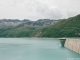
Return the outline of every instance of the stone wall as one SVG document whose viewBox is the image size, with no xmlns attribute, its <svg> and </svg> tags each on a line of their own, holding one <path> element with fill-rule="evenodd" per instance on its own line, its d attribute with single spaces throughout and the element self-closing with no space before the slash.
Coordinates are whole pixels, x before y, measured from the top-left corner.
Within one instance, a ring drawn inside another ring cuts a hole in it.
<svg viewBox="0 0 80 60">
<path fill-rule="evenodd" d="M 80 39 L 78 38 L 67 38 L 65 42 L 65 47 L 75 52 L 80 54 Z"/>
</svg>

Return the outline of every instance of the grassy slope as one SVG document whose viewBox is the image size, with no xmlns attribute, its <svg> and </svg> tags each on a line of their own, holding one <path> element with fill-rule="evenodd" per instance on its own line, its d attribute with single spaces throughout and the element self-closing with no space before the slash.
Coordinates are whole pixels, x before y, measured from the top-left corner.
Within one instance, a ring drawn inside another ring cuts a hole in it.
<svg viewBox="0 0 80 60">
<path fill-rule="evenodd" d="M 62 20 L 54 25 L 44 28 L 37 32 L 37 34 L 41 32 L 41 35 L 40 33 L 38 37 L 80 37 L 80 15 L 77 15 L 77 16 L 69 18 L 70 19 L 66 19 Z"/>
<path fill-rule="evenodd" d="M 76 15 L 78 16 L 72 17 L 68 19 L 61 20 L 61 21 L 55 24 L 44 28 L 40 27 L 35 27 L 31 26 L 27 27 L 29 26 L 20 25 L 15 27 L 0 27 L 0 37 L 34 37 L 32 36 L 37 37 L 80 37 L 80 15 Z"/>
<path fill-rule="evenodd" d="M 22 26 L 19 26 L 15 27 L 6 27 L 0 28 L 0 37 L 32 37 L 34 34 L 39 28 L 40 27 L 34 27 Z"/>
</svg>

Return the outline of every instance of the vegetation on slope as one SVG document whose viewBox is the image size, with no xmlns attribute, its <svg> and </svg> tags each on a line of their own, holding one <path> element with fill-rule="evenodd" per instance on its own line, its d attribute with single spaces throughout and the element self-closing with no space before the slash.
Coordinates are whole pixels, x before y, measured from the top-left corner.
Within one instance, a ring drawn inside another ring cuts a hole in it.
<svg viewBox="0 0 80 60">
<path fill-rule="evenodd" d="M 19 25 L 15 27 L 9 27 L 11 26 L 5 27 L 0 27 L 0 37 L 80 37 L 80 15 L 77 15 L 77 16 L 66 19 L 61 20 L 58 22 L 50 26 L 48 26 L 44 28 L 41 26 L 42 27 L 38 26 L 28 26 L 24 24 Z"/>
<path fill-rule="evenodd" d="M 16 27 L 6 27 L 0 28 L 0 37 L 29 37 L 33 36 L 35 32 L 40 28 L 38 27 L 32 27 L 28 26 L 30 27 L 26 26 L 22 26 L 24 27 L 18 26 Z"/>
<path fill-rule="evenodd" d="M 37 37 L 80 37 L 80 15 L 78 15 L 74 17 L 71 17 L 72 18 L 64 19 L 54 25 L 52 25 L 52 26 L 46 27 L 38 31 L 37 34 L 35 36 L 38 34 L 39 34 Z M 40 32 L 41 32 L 41 33 Z M 39 33 L 40 33 L 40 34 Z"/>
</svg>

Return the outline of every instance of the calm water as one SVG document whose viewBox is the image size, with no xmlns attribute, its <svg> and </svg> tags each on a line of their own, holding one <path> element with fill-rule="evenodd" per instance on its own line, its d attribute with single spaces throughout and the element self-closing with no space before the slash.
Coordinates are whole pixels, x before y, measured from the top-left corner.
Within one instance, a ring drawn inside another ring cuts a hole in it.
<svg viewBox="0 0 80 60">
<path fill-rule="evenodd" d="M 61 46 L 60 41 L 55 39 L 40 38 L 0 38 L 0 60 L 68 60 L 68 58 L 80 58 L 80 55 L 66 48 L 62 47 Z"/>
</svg>

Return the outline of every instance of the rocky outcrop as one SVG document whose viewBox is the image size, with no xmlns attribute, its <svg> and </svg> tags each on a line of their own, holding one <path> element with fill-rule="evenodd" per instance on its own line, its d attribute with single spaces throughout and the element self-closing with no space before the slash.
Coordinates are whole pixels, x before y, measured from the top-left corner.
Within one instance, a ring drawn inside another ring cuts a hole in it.
<svg viewBox="0 0 80 60">
<path fill-rule="evenodd" d="M 56 20 L 44 19 L 40 19 L 36 21 L 32 21 L 28 19 L 21 20 L 17 19 L 1 19 L 0 22 L 0 26 L 16 26 L 21 24 L 21 25 L 34 26 L 46 26 L 51 25 L 59 21 L 61 20 Z"/>
</svg>

